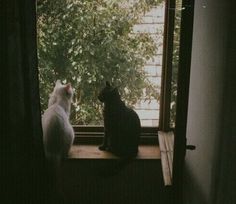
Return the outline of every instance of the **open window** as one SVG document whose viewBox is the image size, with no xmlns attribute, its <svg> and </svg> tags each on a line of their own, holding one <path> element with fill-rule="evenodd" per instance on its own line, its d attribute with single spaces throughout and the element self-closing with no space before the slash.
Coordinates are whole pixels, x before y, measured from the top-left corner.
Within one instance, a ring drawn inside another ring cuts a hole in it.
<svg viewBox="0 0 236 204">
<path fill-rule="evenodd" d="M 141 143 L 155 145 L 160 144 L 161 148 L 163 173 L 167 172 L 165 183 L 169 186 L 173 182 L 177 192 L 176 195 L 180 195 L 178 188 L 181 184 L 182 169 L 186 147 L 186 131 L 189 77 L 190 67 L 194 0 L 137 0 L 123 1 L 105 0 L 97 1 L 59 0 L 55 2 L 38 0 L 37 5 L 38 55 L 39 62 L 41 99 L 42 109 L 45 110 L 49 94 L 57 79 L 71 82 L 75 90 L 76 95 L 72 111 L 72 121 L 76 134 L 75 142 L 87 144 L 97 144 L 101 143 L 103 132 L 102 105 L 97 100 L 98 93 L 107 80 L 118 87 L 122 97 L 126 104 L 134 108 L 138 113 L 142 122 L 142 128 Z"/>
</svg>

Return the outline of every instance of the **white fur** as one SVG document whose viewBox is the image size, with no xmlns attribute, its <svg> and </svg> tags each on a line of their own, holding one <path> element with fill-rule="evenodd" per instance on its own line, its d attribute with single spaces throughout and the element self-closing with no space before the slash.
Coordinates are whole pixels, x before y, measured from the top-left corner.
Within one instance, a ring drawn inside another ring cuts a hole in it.
<svg viewBox="0 0 236 204">
<path fill-rule="evenodd" d="M 48 104 L 48 108 L 45 112 L 42 118 L 43 135 L 44 147 L 46 158 L 50 160 L 59 161 L 63 158 L 67 156 L 74 139 L 74 132 L 72 127 L 69 121 L 70 110 L 73 94 L 72 88 L 71 88 L 70 84 L 64 85 L 58 80 L 55 87 L 53 92 L 50 96 L 49 102 Z"/>
</svg>

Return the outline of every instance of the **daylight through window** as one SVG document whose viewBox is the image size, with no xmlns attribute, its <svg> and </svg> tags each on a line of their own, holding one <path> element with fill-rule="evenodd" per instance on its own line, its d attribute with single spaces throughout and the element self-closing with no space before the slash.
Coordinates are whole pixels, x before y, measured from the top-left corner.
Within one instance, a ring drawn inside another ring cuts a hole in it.
<svg viewBox="0 0 236 204">
<path fill-rule="evenodd" d="M 89 0 L 85 1 L 77 0 L 60 0 L 54 1 L 46 0 L 37 0 L 37 23 L 38 45 L 39 73 L 40 84 L 41 106 L 43 112 L 47 107 L 49 94 L 53 89 L 55 81 L 58 79 L 65 83 L 70 81 L 75 91 L 71 113 L 71 123 L 77 125 L 103 125 L 102 110 L 102 105 L 97 98 L 100 89 L 105 85 L 105 81 L 109 81 L 113 86 L 117 86 L 122 97 L 126 104 L 134 108 L 138 114 L 141 120 L 142 126 L 158 127 L 159 121 L 159 117 L 162 67 L 165 9 L 166 4 L 164 0 L 132 0 L 128 1 L 108 0 L 101 0 L 97 1 Z M 173 63 L 174 71 L 172 77 L 171 118 L 171 125 L 174 126 L 177 71 L 178 57 L 178 51 L 174 51 Z M 179 35 L 178 25 L 174 36 L 175 42 L 174 47 L 178 48 Z M 180 18 L 177 14 L 176 18 Z"/>
</svg>

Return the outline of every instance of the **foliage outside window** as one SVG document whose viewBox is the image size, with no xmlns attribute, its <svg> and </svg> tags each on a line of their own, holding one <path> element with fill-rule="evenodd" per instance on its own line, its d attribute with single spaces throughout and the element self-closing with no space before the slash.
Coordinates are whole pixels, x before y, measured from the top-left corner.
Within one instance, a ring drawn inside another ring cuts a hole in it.
<svg viewBox="0 0 236 204">
<path fill-rule="evenodd" d="M 157 48 L 150 35 L 146 33 L 133 33 L 133 26 L 139 22 L 144 13 L 150 9 L 152 5 L 157 5 L 163 0 L 137 0 L 127 5 L 127 1 L 109 0 L 100 0 L 96 1 L 90 0 L 59 0 L 55 1 L 45 0 L 37 0 L 37 11 L 38 21 L 37 25 L 38 41 L 39 75 L 42 111 L 46 109 L 49 95 L 53 88 L 54 82 L 58 79 L 71 82 L 75 90 L 75 97 L 72 106 L 71 120 L 73 124 L 81 124 L 85 125 L 98 124 L 102 123 L 101 105 L 97 99 L 98 92 L 103 87 L 106 80 L 109 80 L 113 85 L 118 86 L 122 96 L 128 106 L 134 106 L 144 93 L 147 101 L 152 98 L 159 100 L 159 94 L 156 90 L 157 88 L 151 82 L 147 80 L 143 67 L 146 61 L 150 59 L 155 55 Z"/>
</svg>

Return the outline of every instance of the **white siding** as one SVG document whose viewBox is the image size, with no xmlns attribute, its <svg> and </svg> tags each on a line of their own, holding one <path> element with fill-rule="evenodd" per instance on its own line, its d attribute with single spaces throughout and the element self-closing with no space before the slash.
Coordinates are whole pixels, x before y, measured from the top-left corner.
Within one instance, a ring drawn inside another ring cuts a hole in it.
<svg viewBox="0 0 236 204">
<path fill-rule="evenodd" d="M 162 65 L 163 45 L 164 22 L 164 12 L 165 8 L 163 3 L 157 7 L 153 7 L 150 11 L 146 13 L 142 19 L 141 23 L 134 26 L 133 33 L 150 33 L 158 47 L 157 54 L 153 58 L 148 60 L 144 68 L 147 74 L 148 80 L 158 87 L 156 91 L 160 94 L 161 80 Z M 137 104 L 136 103 L 135 110 L 140 117 L 142 126 L 158 126 L 159 120 L 159 101 L 156 99 L 148 100 L 146 101 L 142 99 L 146 96 L 143 96 Z"/>
</svg>

